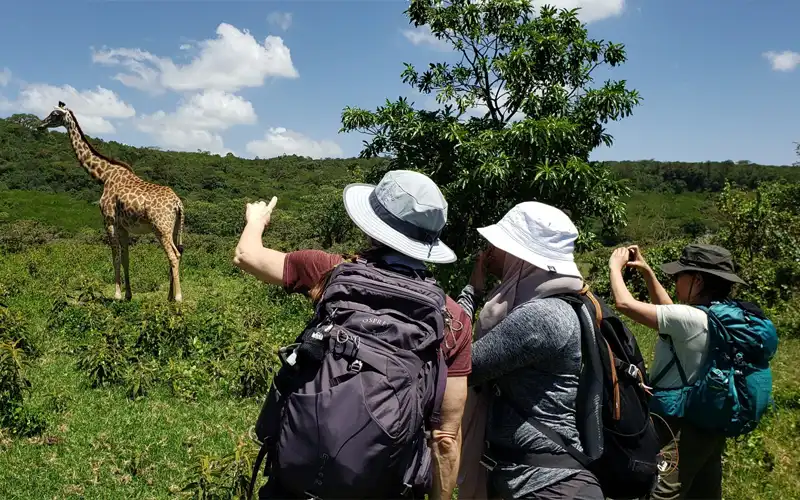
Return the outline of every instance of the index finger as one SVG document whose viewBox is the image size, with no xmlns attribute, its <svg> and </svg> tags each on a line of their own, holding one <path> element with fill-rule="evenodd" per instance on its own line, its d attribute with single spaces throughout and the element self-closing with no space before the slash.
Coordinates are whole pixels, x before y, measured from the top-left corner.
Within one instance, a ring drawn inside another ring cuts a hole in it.
<svg viewBox="0 0 800 500">
<path fill-rule="evenodd" d="M 267 210 L 273 210 L 277 203 L 277 197 L 273 196 L 268 206 L 267 205 Z"/>
</svg>

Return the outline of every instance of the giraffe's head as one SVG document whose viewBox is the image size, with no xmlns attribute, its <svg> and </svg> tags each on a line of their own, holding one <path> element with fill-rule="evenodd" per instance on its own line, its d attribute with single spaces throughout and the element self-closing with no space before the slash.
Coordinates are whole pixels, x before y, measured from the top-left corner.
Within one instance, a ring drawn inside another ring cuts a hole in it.
<svg viewBox="0 0 800 500">
<path fill-rule="evenodd" d="M 58 105 L 39 125 L 40 129 L 56 128 L 61 127 L 66 127 L 68 123 L 68 110 L 63 102 L 59 101 Z"/>
</svg>

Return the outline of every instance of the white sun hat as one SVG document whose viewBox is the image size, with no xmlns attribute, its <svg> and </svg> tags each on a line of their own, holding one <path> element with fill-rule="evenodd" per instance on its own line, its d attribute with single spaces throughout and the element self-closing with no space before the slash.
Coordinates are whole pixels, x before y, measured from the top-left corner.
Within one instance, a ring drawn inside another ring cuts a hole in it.
<svg viewBox="0 0 800 500">
<path fill-rule="evenodd" d="M 366 184 L 351 184 L 345 187 L 343 194 L 344 205 L 349 216 L 363 232 L 374 239 L 403 254 L 416 259 L 433 263 L 450 263 L 456 260 L 456 254 L 438 238 L 446 223 L 447 217 L 447 204 L 440 190 L 432 180 L 423 174 L 413 171 L 395 170 L 386 173 L 377 186 Z"/>
<path fill-rule="evenodd" d="M 494 246 L 539 268 L 567 276 L 582 277 L 574 259 L 574 246 L 579 232 L 569 217 L 562 211 L 552 206 L 537 202 L 523 202 L 510 209 L 498 223 L 478 229 L 479 233 Z"/>
</svg>

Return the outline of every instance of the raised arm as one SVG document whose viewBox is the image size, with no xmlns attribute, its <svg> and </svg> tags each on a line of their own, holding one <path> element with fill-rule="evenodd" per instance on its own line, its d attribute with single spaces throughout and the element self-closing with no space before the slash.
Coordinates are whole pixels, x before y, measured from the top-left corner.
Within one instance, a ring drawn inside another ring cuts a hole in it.
<svg viewBox="0 0 800 500">
<path fill-rule="evenodd" d="M 628 248 L 623 247 L 615 250 L 612 254 L 609 260 L 609 275 L 612 292 L 615 300 L 615 307 L 622 314 L 636 322 L 653 329 L 658 329 L 657 310 L 656 305 L 643 302 L 636 300 L 627 288 L 622 275 L 622 269 L 626 266 L 629 261 L 629 253 Z"/>
<path fill-rule="evenodd" d="M 477 256 L 470 279 L 469 283 L 463 288 L 456 301 L 466 312 L 469 317 L 474 321 L 475 319 L 475 312 L 477 308 L 477 303 L 483 299 L 485 284 L 487 276 L 487 264 L 486 251 L 482 251 Z"/>
<path fill-rule="evenodd" d="M 282 285 L 284 265 L 286 254 L 263 246 L 262 235 L 271 218 L 271 214 L 277 202 L 277 198 L 273 197 L 268 205 L 262 201 L 246 205 L 246 225 L 237 244 L 233 261 L 234 265 L 264 282 L 276 285 Z"/>
<path fill-rule="evenodd" d="M 657 305 L 671 305 L 673 302 L 664 288 L 657 279 L 656 275 L 644 258 L 638 246 L 628 246 L 629 260 L 626 266 L 636 268 L 642 275 L 647 287 L 651 303 Z"/>
</svg>

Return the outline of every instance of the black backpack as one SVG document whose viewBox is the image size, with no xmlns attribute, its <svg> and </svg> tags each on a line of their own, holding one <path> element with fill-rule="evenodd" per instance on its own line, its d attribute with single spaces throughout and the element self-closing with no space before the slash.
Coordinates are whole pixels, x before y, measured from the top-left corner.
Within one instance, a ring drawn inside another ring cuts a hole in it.
<svg viewBox="0 0 800 500">
<path fill-rule="evenodd" d="M 529 454 L 519 451 L 489 449 L 484 459 L 492 462 L 499 460 L 535 466 L 580 469 L 587 469 L 596 476 L 605 496 L 616 499 L 628 499 L 646 497 L 657 484 L 660 451 L 659 440 L 650 416 L 648 382 L 644 361 L 636 340 L 619 318 L 614 316 L 603 302 L 585 288 L 580 294 L 556 296 L 573 306 L 581 324 L 582 367 L 576 404 L 576 421 L 583 452 L 566 443 L 562 436 L 536 419 L 509 398 L 502 398 L 504 402 L 531 423 L 536 429 L 568 452 L 557 455 L 543 453 Z M 590 323 L 580 310 L 584 304 L 596 320 Z M 496 390 L 496 395 L 502 397 L 502 393 Z"/>
<path fill-rule="evenodd" d="M 423 497 L 433 485 L 433 463 L 428 441 L 432 428 L 438 424 L 448 371 L 441 350 L 445 322 L 446 300 L 444 292 L 427 273 L 360 261 L 338 265 L 331 273 L 315 315 L 293 345 L 284 350 L 283 364 L 274 380 L 255 427 L 255 434 L 263 444 L 255 465 L 248 492 L 250 496 L 262 459 L 267 458 L 266 473 L 279 490 L 281 498 L 380 498 Z"/>
</svg>

